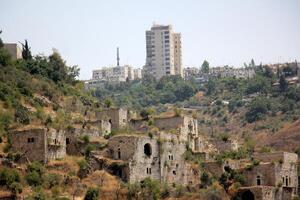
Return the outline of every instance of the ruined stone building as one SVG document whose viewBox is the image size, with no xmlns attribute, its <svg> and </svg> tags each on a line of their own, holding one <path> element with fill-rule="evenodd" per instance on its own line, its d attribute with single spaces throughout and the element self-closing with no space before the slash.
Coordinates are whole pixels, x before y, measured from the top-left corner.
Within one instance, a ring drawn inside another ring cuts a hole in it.
<svg viewBox="0 0 300 200">
<path fill-rule="evenodd" d="M 40 127 L 36 128 L 26 127 L 24 128 L 15 130 L 10 133 L 12 141 L 12 149 L 14 152 L 18 152 L 22 154 L 26 158 L 30 161 L 39 161 L 45 163 L 49 160 L 54 159 L 59 159 L 65 157 L 66 153 L 66 140 L 63 131 L 57 131 L 53 129 L 48 130 Z"/>
<path fill-rule="evenodd" d="M 283 152 L 276 152 L 272 153 L 257 153 L 253 155 L 253 159 L 260 163 L 255 165 L 249 160 L 226 160 L 224 163 L 210 162 L 205 163 L 205 169 L 217 177 L 220 177 L 225 171 L 226 166 L 237 171 L 242 174 L 245 178 L 245 182 L 239 190 L 238 196 L 243 200 L 252 200 L 256 199 L 263 200 L 290 200 L 294 196 L 298 194 L 298 181 L 297 166 L 298 158 L 297 154 L 293 153 Z"/>
<path fill-rule="evenodd" d="M 95 158 L 98 165 L 93 167 L 97 169 L 108 169 L 111 173 L 120 177 L 125 181 L 132 183 L 141 181 L 148 177 L 164 182 L 171 183 L 176 183 L 186 185 L 195 185 L 199 183 L 199 170 L 197 166 L 187 162 L 184 158 L 184 153 L 187 151 L 185 142 L 178 139 L 177 135 L 173 134 L 162 134 L 159 136 L 154 136 L 152 137 L 144 135 L 121 135 L 111 138 L 108 143 L 108 152 L 106 157 L 115 160 L 122 161 L 118 168 L 114 168 L 115 164 L 108 167 L 108 164 L 102 161 L 106 159 L 102 157 Z"/>
<path fill-rule="evenodd" d="M 283 152 L 276 152 L 272 153 L 254 154 L 253 159 L 260 161 L 260 165 L 254 166 L 249 170 L 242 170 L 246 180 L 245 186 L 247 187 L 242 190 L 248 189 L 253 193 L 254 199 L 259 193 L 262 194 L 269 192 L 273 199 L 284 200 L 292 199 L 292 197 L 298 194 L 298 181 L 297 166 L 298 158 L 297 154 L 293 153 Z M 260 187 L 262 186 L 269 186 L 267 187 Z M 262 199 L 268 199 L 267 197 Z"/>
<path fill-rule="evenodd" d="M 111 123 L 111 129 L 119 129 L 124 128 L 127 126 L 128 118 L 128 112 L 126 109 L 120 108 L 109 108 L 107 109 L 102 110 L 104 111 L 98 112 L 96 114 L 96 118 L 102 120 L 107 121 Z"/>
<path fill-rule="evenodd" d="M 179 139 L 180 141 L 187 142 L 191 150 L 195 152 L 203 152 L 204 150 L 204 145 L 198 133 L 198 124 L 197 120 L 189 116 L 172 116 L 174 117 L 158 118 L 154 118 L 154 126 L 158 127 L 161 132 L 166 133 L 173 133 L 178 134 Z"/>
<path fill-rule="evenodd" d="M 199 183 L 199 178 L 200 174 L 198 166 L 190 163 L 185 160 L 185 153 L 190 150 L 195 153 L 203 151 L 200 138 L 198 134 L 198 129 L 197 120 L 187 116 L 172 116 L 174 117 L 162 118 L 154 118 L 153 121 L 154 126 L 158 128 L 158 131 L 149 134 L 148 128 L 144 133 L 125 135 L 118 135 L 111 138 L 109 140 L 106 153 L 101 155 L 95 155 L 91 160 L 92 170 L 100 169 L 104 169 L 113 174 L 118 176 L 123 180 L 131 183 L 141 181 L 148 177 L 164 182 L 181 184 L 186 185 L 195 185 Z M 147 123 L 147 120 L 135 120 L 131 122 L 131 127 L 137 129 Z"/>
</svg>

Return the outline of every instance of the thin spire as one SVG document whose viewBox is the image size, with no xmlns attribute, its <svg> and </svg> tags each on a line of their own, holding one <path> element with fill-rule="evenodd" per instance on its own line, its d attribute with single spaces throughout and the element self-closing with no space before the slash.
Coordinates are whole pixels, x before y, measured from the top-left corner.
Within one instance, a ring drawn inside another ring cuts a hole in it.
<svg viewBox="0 0 300 200">
<path fill-rule="evenodd" d="M 117 47 L 117 66 L 119 66 L 119 60 L 120 62 L 119 53 L 119 47 Z"/>
</svg>

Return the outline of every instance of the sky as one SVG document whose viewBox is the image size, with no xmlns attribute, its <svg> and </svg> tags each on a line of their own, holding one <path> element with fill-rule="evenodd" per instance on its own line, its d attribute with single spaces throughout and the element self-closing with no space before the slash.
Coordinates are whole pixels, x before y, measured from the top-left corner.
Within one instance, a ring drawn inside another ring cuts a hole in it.
<svg viewBox="0 0 300 200">
<path fill-rule="evenodd" d="M 91 79 L 93 69 L 98 69 L 104 66 L 111 66 L 116 65 L 116 48 L 120 47 L 120 65 L 128 64 L 140 69 L 145 63 L 146 56 L 145 31 L 151 28 L 152 24 L 172 24 L 174 31 L 182 33 L 182 59 L 184 67 L 199 67 L 206 58 L 212 66 L 228 65 L 239 67 L 245 62 L 249 63 L 252 58 L 258 63 L 262 62 L 263 64 L 300 60 L 300 0 L 150 0 L 42 0 L 0 0 L 0 29 L 4 32 L 0 35 L 5 42 L 21 42 L 27 39 L 34 55 L 39 54 L 50 55 L 53 48 L 57 49 L 69 65 L 77 65 L 81 68 L 80 79 Z"/>
</svg>

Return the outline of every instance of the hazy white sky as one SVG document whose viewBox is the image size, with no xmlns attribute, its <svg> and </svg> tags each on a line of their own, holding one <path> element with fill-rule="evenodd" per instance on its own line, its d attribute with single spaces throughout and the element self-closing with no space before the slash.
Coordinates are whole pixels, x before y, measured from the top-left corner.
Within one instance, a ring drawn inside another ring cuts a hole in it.
<svg viewBox="0 0 300 200">
<path fill-rule="evenodd" d="M 208 60 L 211 65 L 232 65 L 239 66 L 253 58 L 257 63 L 261 62 L 266 63 L 289 61 L 296 59 L 300 60 L 300 0 L 155 0 L 53 0 L 0 0 L 0 27 L 3 31 L 2 37 L 5 42 L 15 42 L 27 39 L 34 54 L 41 53 L 48 55 L 53 48 L 57 48 L 69 65 L 79 65 L 81 69 L 81 79 L 90 79 L 92 70 L 104 66 L 116 64 L 116 46 L 120 47 L 121 64 L 130 64 L 136 67 L 142 67 L 145 62 L 145 30 L 150 28 L 154 22 L 161 24 L 172 24 L 175 31 L 182 33 L 183 55 L 183 66 L 200 66 L 204 59 Z"/>
</svg>

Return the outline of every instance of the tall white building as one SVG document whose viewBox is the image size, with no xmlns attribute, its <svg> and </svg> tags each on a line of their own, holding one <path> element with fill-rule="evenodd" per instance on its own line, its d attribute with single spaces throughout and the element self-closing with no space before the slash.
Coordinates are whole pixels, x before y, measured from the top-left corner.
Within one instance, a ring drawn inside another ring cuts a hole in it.
<svg viewBox="0 0 300 200">
<path fill-rule="evenodd" d="M 158 79 L 164 76 L 169 75 L 178 75 L 183 76 L 183 72 L 181 56 L 181 33 L 174 33 L 171 25 L 153 25 L 150 30 L 146 30 L 146 64 L 144 67 L 144 72 L 152 75 Z"/>
</svg>

